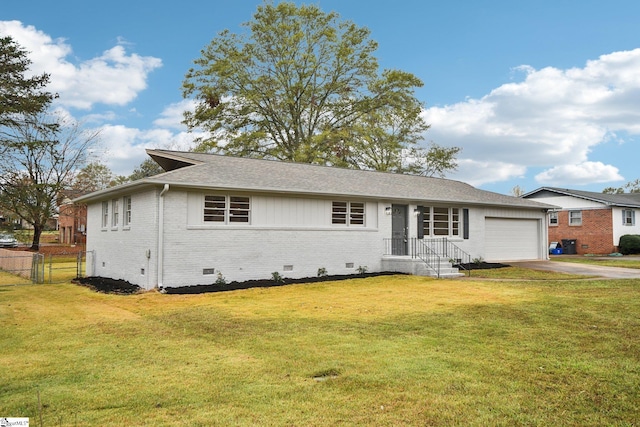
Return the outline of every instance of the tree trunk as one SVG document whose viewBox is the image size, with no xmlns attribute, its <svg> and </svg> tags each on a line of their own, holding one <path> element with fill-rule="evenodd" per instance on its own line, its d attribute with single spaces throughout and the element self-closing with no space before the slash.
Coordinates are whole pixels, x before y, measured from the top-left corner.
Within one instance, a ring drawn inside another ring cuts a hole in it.
<svg viewBox="0 0 640 427">
<path fill-rule="evenodd" d="M 31 249 L 35 251 L 38 251 L 40 246 L 40 241 L 41 235 L 43 231 L 43 227 L 39 225 L 34 224 L 33 233 L 33 239 Z"/>
</svg>

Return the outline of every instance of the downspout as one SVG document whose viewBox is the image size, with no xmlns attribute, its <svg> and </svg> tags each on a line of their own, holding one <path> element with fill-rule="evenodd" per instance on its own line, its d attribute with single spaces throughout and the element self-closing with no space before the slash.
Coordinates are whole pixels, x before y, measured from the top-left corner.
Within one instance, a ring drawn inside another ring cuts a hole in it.
<svg viewBox="0 0 640 427">
<path fill-rule="evenodd" d="M 158 240 L 157 263 L 157 276 L 158 288 L 163 288 L 163 275 L 164 253 L 164 198 L 165 194 L 169 191 L 169 184 L 164 184 L 164 189 L 159 193 L 158 216 Z"/>
<path fill-rule="evenodd" d="M 550 260 L 549 251 L 550 244 L 549 241 L 549 235 L 548 230 L 550 222 L 550 215 L 551 209 L 544 209 L 545 215 L 545 221 L 542 225 L 541 229 L 543 236 L 543 240 L 545 244 L 545 251 L 543 255 L 543 260 Z"/>
</svg>

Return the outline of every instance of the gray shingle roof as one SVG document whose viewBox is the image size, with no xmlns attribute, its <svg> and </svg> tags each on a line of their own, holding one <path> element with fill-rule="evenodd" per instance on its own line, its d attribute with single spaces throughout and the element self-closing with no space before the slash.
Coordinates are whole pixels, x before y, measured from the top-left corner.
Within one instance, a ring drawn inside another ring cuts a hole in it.
<svg viewBox="0 0 640 427">
<path fill-rule="evenodd" d="M 172 160 L 164 163 L 174 165 L 179 168 L 129 184 L 124 186 L 157 184 L 191 188 L 292 194 L 353 197 L 394 201 L 434 202 L 540 209 L 555 207 L 534 201 L 477 189 L 463 182 L 445 179 L 340 168 L 315 165 L 197 153 L 162 150 L 148 150 L 149 155 L 157 161 L 163 158 Z M 86 197 L 84 201 L 101 196 L 97 194 L 92 197 Z M 192 166 L 180 167 L 185 163 L 192 163 Z"/>
<path fill-rule="evenodd" d="M 568 189 L 552 187 L 543 187 L 525 194 L 523 197 L 531 196 L 541 192 L 546 191 L 562 195 L 566 195 L 602 203 L 610 206 L 629 207 L 640 207 L 640 193 L 609 194 L 594 192 Z"/>
</svg>

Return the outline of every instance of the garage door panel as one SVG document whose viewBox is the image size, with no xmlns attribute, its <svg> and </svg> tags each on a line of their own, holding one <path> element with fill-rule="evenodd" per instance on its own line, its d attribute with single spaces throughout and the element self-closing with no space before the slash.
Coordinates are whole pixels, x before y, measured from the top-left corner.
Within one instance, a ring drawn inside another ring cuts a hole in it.
<svg viewBox="0 0 640 427">
<path fill-rule="evenodd" d="M 540 255 L 540 242 L 539 221 L 528 219 L 496 218 L 486 218 L 485 223 L 485 260 L 490 261 L 524 260 L 539 259 Z"/>
</svg>

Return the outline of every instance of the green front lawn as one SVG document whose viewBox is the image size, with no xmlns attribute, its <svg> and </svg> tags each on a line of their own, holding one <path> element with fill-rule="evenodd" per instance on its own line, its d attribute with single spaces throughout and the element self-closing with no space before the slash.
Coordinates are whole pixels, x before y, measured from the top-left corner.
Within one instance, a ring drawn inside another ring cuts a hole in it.
<svg viewBox="0 0 640 427">
<path fill-rule="evenodd" d="M 598 281 L 485 281 L 481 279 L 441 280 L 408 276 L 387 276 L 374 278 L 197 295 L 165 295 L 153 292 L 129 296 L 103 295 L 72 284 L 0 286 L 0 379 L 0 416 L 29 417 L 33 425 L 56 426 L 166 426 L 291 425 L 295 426 L 358 425 L 394 426 L 403 425 L 608 425 L 631 426 L 640 418 L 640 282 L 636 280 Z"/>
</svg>

